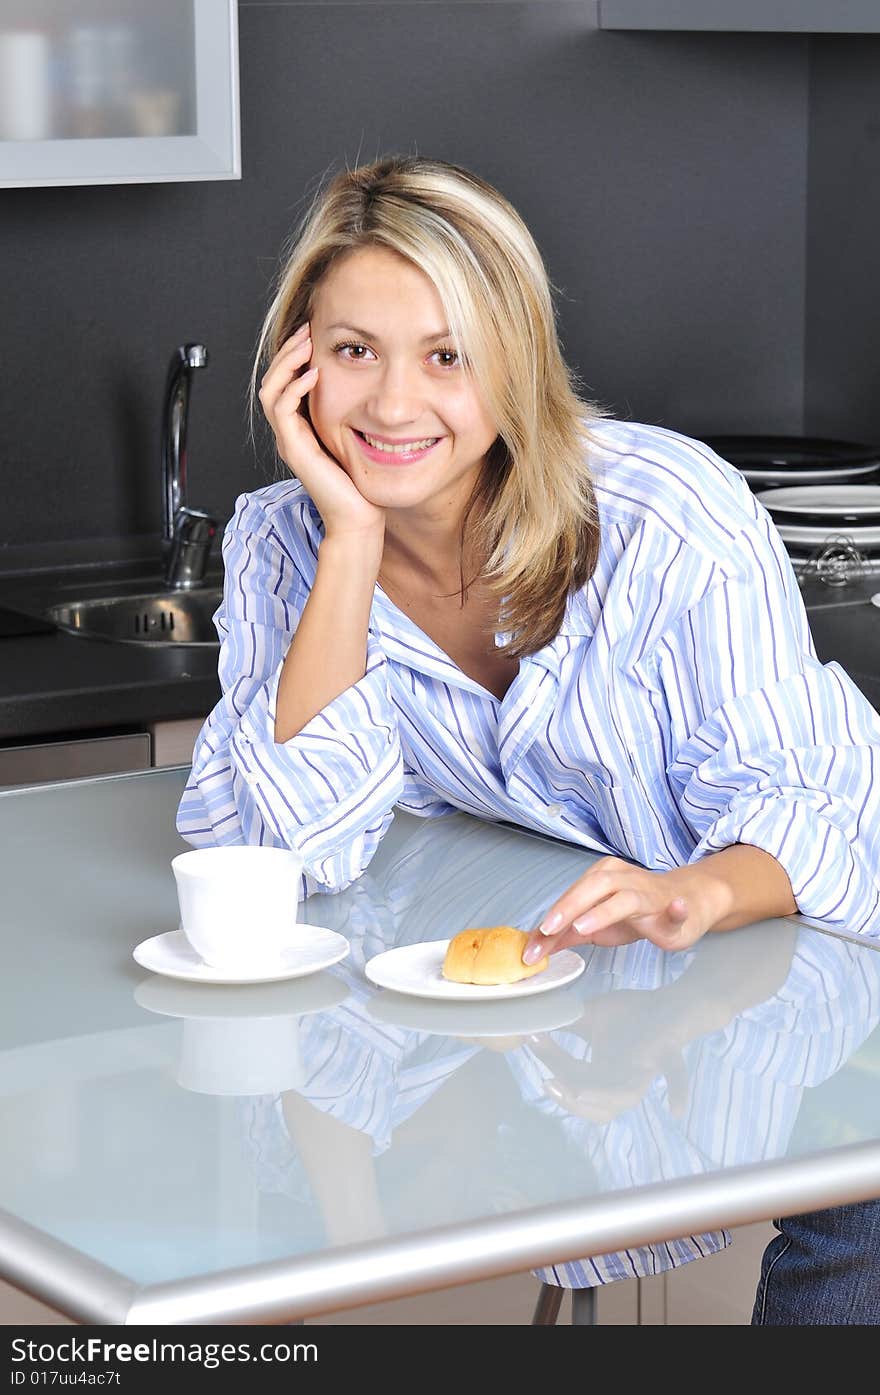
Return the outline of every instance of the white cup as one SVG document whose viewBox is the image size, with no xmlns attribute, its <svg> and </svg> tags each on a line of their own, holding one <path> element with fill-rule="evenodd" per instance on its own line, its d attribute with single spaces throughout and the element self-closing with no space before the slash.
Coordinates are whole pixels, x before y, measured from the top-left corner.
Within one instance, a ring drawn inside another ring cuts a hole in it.
<svg viewBox="0 0 880 1395">
<path fill-rule="evenodd" d="M 283 949 L 292 943 L 297 933 L 306 934 L 308 929 L 297 924 L 303 862 L 300 853 L 285 849 L 243 845 L 197 849 L 176 855 L 171 864 L 176 881 L 182 931 L 199 957 L 212 968 L 245 973 L 270 968 L 279 963 Z"/>
</svg>

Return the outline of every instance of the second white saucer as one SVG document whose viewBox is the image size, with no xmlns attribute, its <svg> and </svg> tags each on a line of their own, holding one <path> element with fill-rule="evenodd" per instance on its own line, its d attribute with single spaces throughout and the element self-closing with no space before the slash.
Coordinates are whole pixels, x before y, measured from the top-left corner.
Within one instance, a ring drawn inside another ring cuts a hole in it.
<svg viewBox="0 0 880 1395">
<path fill-rule="evenodd" d="M 583 972 L 587 961 L 571 949 L 559 951 L 551 957 L 549 966 L 540 973 L 510 984 L 484 985 L 467 984 L 444 979 L 442 970 L 449 939 L 397 947 L 374 956 L 365 965 L 365 975 L 375 986 L 418 997 L 468 1002 L 523 998 L 555 989 L 574 980 Z"/>
</svg>

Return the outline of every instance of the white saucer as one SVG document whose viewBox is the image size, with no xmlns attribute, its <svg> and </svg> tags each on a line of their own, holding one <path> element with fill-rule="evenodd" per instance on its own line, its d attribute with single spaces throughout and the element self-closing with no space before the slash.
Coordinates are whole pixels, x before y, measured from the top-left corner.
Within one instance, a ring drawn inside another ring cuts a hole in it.
<svg viewBox="0 0 880 1395">
<path fill-rule="evenodd" d="M 133 951 L 133 958 L 144 968 L 169 977 L 211 984 L 252 983 L 270 982 L 304 976 L 329 967 L 343 959 L 349 952 L 349 942 L 341 935 L 329 929 L 309 925 L 301 927 L 309 935 L 300 937 L 281 953 L 280 960 L 245 973 L 214 968 L 204 963 L 195 953 L 181 930 L 167 932 L 143 941 Z"/>
<path fill-rule="evenodd" d="M 445 1000 L 469 1001 L 506 999 L 526 997 L 560 987 L 578 977 L 585 967 L 585 960 L 572 950 L 563 950 L 551 956 L 549 966 L 540 973 L 514 983 L 498 985 L 476 985 L 451 982 L 441 975 L 449 939 L 401 947 L 376 955 L 365 964 L 366 977 L 379 987 L 418 997 Z"/>
</svg>

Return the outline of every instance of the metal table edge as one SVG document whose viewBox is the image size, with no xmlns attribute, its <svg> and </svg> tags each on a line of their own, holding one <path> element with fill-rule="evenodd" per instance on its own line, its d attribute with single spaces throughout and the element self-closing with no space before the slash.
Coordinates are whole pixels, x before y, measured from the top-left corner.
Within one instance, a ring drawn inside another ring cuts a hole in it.
<svg viewBox="0 0 880 1395">
<path fill-rule="evenodd" d="M 138 1288 L 133 1281 L 61 1240 L 53 1237 L 6 1211 L 0 1210 L 0 1277 L 13 1286 L 81 1323 L 101 1325 L 125 1324 Z"/>
<path fill-rule="evenodd" d="M 191 771 L 191 764 L 158 766 L 136 770 L 114 772 L 98 775 L 88 775 L 17 786 L 0 787 L 0 799 L 55 792 L 60 789 L 73 792 L 85 785 L 91 786 L 136 779 L 166 777 L 172 774 L 177 774 L 181 781 L 181 794 Z"/>
<path fill-rule="evenodd" d="M 534 1208 L 520 1216 L 500 1215 L 489 1220 L 437 1228 L 387 1241 L 372 1241 L 294 1260 L 284 1260 L 154 1285 L 139 1285 L 21 1221 L 0 1212 L 0 1276 L 83 1323 L 126 1325 L 279 1324 L 345 1309 L 630 1248 L 880 1196 L 880 1143 L 879 1139 L 790 1159 L 730 1168 L 714 1174 L 674 1180 L 576 1202 Z"/>
</svg>

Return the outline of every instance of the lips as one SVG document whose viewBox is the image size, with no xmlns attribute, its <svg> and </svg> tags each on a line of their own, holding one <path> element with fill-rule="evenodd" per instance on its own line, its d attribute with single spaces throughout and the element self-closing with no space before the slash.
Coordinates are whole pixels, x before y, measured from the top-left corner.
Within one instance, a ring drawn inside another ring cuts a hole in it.
<svg viewBox="0 0 880 1395">
<path fill-rule="evenodd" d="M 395 449 L 406 447 L 418 448 L 424 448 L 433 443 L 439 438 L 433 435 L 427 435 L 417 438 L 393 438 L 363 431 L 359 433 L 364 436 L 368 443 L 373 446 L 384 447 Z"/>
<path fill-rule="evenodd" d="M 392 466 L 412 463 L 421 460 L 431 453 L 443 438 L 425 437 L 395 440 L 370 434 L 370 439 L 361 431 L 351 428 L 362 453 L 373 462 Z"/>
</svg>

